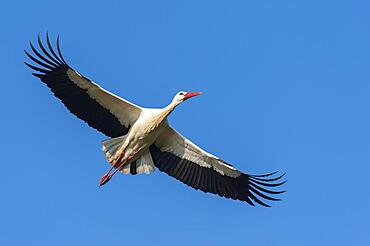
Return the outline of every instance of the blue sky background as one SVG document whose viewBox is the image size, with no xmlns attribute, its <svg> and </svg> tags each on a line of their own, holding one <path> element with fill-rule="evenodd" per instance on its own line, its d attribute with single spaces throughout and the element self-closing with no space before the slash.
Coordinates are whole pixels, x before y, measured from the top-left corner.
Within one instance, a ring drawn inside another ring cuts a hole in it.
<svg viewBox="0 0 370 246">
<path fill-rule="evenodd" d="M 0 9 L 1 32 L 0 36 L 1 98 L 1 160 L 0 245 L 9 245 L 193 245 L 370 245 L 369 226 L 370 118 L 369 114 L 370 92 L 370 5 L 368 1 L 106 1 L 67 1 L 2 1 Z M 70 114 L 39 80 L 31 76 L 31 72 L 23 63 L 26 59 L 22 49 L 28 49 L 28 40 L 36 41 L 37 34 L 48 31 L 54 37 L 60 33 L 63 53 L 70 65 L 106 88 L 142 106 L 164 107 L 178 90 L 205 91 L 204 95 L 182 104 L 170 118 L 171 124 L 197 144 L 248 173 L 264 173 L 277 170 L 286 171 L 288 181 L 282 202 L 273 203 L 272 208 L 250 207 L 246 204 L 195 191 L 158 171 L 152 175 L 132 176 L 117 175 L 108 185 L 98 189 L 98 182 L 108 167 L 100 148 L 105 137 Z"/>
</svg>

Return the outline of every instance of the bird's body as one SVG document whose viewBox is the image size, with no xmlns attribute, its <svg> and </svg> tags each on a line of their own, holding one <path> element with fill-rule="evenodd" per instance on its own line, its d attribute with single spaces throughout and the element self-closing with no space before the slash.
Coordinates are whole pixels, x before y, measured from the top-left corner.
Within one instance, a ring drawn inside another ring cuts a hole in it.
<svg viewBox="0 0 370 246">
<path fill-rule="evenodd" d="M 30 59 L 42 67 L 39 67 L 26 63 L 29 67 L 39 72 L 33 74 L 41 79 L 72 113 L 92 126 L 111 138 L 102 142 L 102 148 L 111 167 L 101 180 L 100 185 L 107 183 L 117 171 L 128 174 L 151 173 L 157 168 L 184 183 L 196 189 L 217 194 L 224 197 L 245 201 L 251 205 L 254 205 L 252 201 L 264 206 L 269 206 L 260 199 L 280 200 L 269 195 L 279 194 L 283 191 L 276 191 L 266 188 L 273 188 L 281 185 L 285 182 L 276 183 L 282 176 L 270 178 L 274 173 L 263 175 L 249 175 L 241 172 L 229 164 L 203 150 L 181 135 L 169 125 L 167 118 L 176 107 L 186 100 L 202 93 L 194 92 L 178 92 L 169 105 L 161 109 L 144 108 L 136 105 L 105 90 L 95 83 L 86 78 L 70 67 L 65 61 L 61 53 L 58 38 L 57 47 L 58 56 L 53 49 L 47 36 L 47 43 L 49 51 L 43 46 L 39 37 L 38 42 L 44 56 L 38 52 L 31 43 L 31 48 L 38 59 L 26 52 Z"/>
<path fill-rule="evenodd" d="M 132 161 L 136 160 L 142 153 L 144 151 L 148 149 L 150 145 L 152 145 L 161 133 L 165 126 L 166 116 L 163 116 L 164 112 L 158 109 L 143 109 L 142 113 L 135 123 L 133 124 L 128 133 L 122 144 L 121 148 L 125 150 L 125 154 L 121 158 L 125 159 L 131 155 L 136 154 Z"/>
</svg>

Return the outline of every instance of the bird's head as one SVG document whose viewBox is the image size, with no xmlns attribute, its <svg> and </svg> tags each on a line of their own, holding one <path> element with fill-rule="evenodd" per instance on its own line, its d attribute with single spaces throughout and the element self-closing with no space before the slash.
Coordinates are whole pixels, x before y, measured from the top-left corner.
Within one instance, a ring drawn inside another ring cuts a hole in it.
<svg viewBox="0 0 370 246">
<path fill-rule="evenodd" d="M 178 104 L 179 104 L 190 98 L 197 96 L 203 93 L 201 92 L 187 92 L 181 91 L 177 93 L 174 98 L 173 101 L 177 103 Z"/>
</svg>

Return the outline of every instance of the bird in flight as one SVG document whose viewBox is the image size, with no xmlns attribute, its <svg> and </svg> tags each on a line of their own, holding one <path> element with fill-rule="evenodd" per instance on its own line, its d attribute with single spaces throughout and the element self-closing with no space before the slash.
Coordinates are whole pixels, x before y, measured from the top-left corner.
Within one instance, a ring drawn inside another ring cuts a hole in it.
<svg viewBox="0 0 370 246">
<path fill-rule="evenodd" d="M 106 184 L 118 172 L 130 174 L 152 173 L 156 168 L 195 189 L 216 194 L 222 197 L 243 201 L 253 206 L 257 204 L 269 207 L 265 200 L 276 201 L 281 199 L 273 197 L 284 192 L 275 188 L 282 185 L 286 182 L 280 180 L 284 175 L 279 175 L 275 172 L 262 175 L 252 175 L 241 172 L 231 165 L 217 157 L 205 151 L 183 136 L 168 124 L 168 117 L 178 105 L 189 99 L 202 94 L 201 92 L 178 92 L 168 106 L 160 109 L 140 107 L 104 89 L 69 66 L 63 57 L 60 48 L 58 35 L 55 49 L 51 44 L 48 34 L 46 34 L 46 47 L 38 35 L 38 51 L 30 41 L 30 45 L 33 55 L 25 50 L 26 55 L 33 61 L 35 65 L 25 62 L 27 66 L 36 71 L 33 75 L 37 77 L 48 86 L 55 96 L 60 99 L 70 112 L 110 138 L 102 142 L 102 149 L 107 160 L 111 164 L 110 168 L 103 176 L 100 181 L 99 186 Z"/>
</svg>

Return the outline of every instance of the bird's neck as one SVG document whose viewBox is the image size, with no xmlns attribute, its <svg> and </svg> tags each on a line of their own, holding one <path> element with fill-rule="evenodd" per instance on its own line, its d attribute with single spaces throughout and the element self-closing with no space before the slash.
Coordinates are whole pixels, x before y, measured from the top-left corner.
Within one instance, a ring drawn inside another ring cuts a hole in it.
<svg viewBox="0 0 370 246">
<path fill-rule="evenodd" d="M 179 103 L 175 101 L 172 101 L 169 105 L 164 108 L 163 109 L 163 113 L 165 116 L 166 118 L 179 104 Z"/>
</svg>

